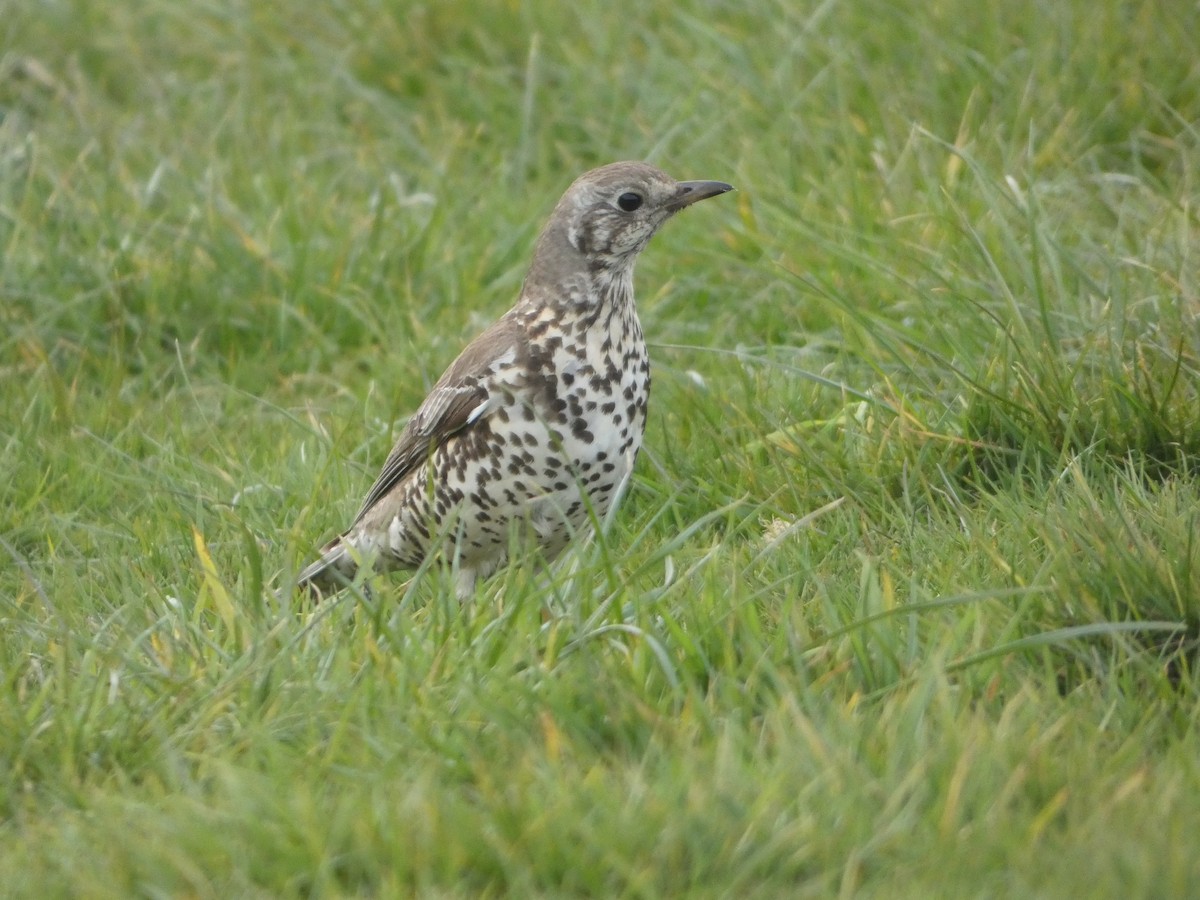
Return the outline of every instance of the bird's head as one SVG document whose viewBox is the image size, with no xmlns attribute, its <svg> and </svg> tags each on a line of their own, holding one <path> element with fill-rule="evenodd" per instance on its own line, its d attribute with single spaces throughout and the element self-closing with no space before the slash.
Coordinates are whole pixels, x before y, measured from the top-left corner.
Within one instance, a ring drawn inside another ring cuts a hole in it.
<svg viewBox="0 0 1200 900">
<path fill-rule="evenodd" d="M 567 190 L 556 207 L 539 240 L 531 273 L 537 280 L 550 282 L 582 271 L 594 274 L 631 270 L 636 257 L 660 226 L 673 215 L 693 203 L 732 190 L 731 185 L 717 181 L 676 181 L 660 170 L 644 162 L 617 162 L 590 171 L 579 177 Z"/>
<path fill-rule="evenodd" d="M 731 190 L 731 185 L 714 181 L 677 182 L 659 169 L 641 162 L 618 162 L 591 171 L 578 178 L 565 193 L 552 218 L 564 227 L 567 241 L 574 250 L 591 260 L 616 262 L 634 256 L 642 250 L 655 232 L 668 218 L 692 203 Z"/>
</svg>

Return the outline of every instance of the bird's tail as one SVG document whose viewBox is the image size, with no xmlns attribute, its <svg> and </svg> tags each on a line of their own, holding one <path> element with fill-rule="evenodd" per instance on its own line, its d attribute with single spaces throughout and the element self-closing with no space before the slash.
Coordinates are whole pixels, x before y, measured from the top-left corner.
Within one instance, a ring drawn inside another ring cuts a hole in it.
<svg viewBox="0 0 1200 900">
<path fill-rule="evenodd" d="M 343 540 L 340 536 L 325 546 L 320 557 L 300 572 L 296 582 L 296 589 L 312 596 L 317 597 L 333 592 L 344 586 L 353 578 L 358 566 Z"/>
</svg>

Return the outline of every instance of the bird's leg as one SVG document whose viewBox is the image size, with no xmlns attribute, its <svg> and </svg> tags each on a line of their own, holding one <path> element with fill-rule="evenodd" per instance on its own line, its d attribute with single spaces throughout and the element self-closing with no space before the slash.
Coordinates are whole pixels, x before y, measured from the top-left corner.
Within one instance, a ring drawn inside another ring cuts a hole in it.
<svg viewBox="0 0 1200 900">
<path fill-rule="evenodd" d="M 467 567 L 463 567 L 458 569 L 455 575 L 455 594 L 460 603 L 465 603 L 473 598 L 474 594 L 476 578 L 476 572 L 473 568 Z"/>
</svg>

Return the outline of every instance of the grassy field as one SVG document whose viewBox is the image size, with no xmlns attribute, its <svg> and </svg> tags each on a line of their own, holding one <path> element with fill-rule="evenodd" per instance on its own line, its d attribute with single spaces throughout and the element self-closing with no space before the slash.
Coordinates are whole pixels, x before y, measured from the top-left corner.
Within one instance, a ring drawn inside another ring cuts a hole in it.
<svg viewBox="0 0 1200 900">
<path fill-rule="evenodd" d="M 117 0 L 6 0 L 0 21 L 0 895 L 18 897 L 628 896 L 633 897 L 1185 897 L 1200 886 L 1200 219 L 1200 8 L 1193 3 L 758 0 L 570 4 Z M 437 570 L 311 609 L 272 594 L 353 512 L 408 414 L 463 344 L 514 301 L 539 225 L 576 173 L 619 158 L 648 158 L 680 178 L 726 179 L 739 189 L 671 222 L 638 265 L 640 305 L 656 368 L 646 451 L 613 528 L 544 575 L 530 558 L 489 580 L 464 608 Z"/>
</svg>

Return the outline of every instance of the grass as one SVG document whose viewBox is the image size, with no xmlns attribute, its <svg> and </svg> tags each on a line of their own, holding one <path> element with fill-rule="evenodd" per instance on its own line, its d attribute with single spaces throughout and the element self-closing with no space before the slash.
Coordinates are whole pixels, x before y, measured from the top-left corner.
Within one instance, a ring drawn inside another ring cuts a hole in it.
<svg viewBox="0 0 1200 900">
<path fill-rule="evenodd" d="M 580 4 L 180 3 L 65 0 L 10 8 L 0 23 L 0 668 L 0 894 L 7 896 L 1077 896 L 1187 896 L 1197 882 L 1200 680 L 1200 224 L 1200 14 L 1182 4 L 781 3 Z M 650 428 L 631 492 L 610 530 L 545 576 L 529 563 L 498 573 L 465 608 L 436 569 L 310 610 L 276 602 L 273 592 L 353 511 L 406 415 L 465 341 L 513 302 L 538 226 L 567 182 L 589 165 L 648 157 L 682 178 L 724 178 L 740 189 L 671 223 L 639 264 L 640 303 L 656 366 Z"/>
</svg>

